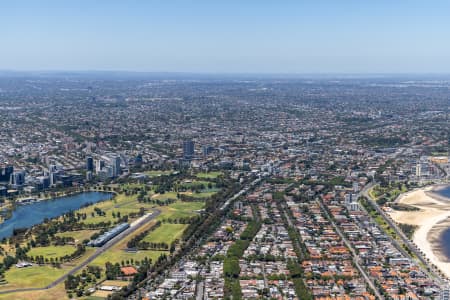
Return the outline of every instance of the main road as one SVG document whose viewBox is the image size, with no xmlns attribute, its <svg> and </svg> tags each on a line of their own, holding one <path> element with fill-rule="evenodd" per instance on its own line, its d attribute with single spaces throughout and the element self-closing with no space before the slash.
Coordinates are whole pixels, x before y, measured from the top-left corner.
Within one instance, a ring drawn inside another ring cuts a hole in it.
<svg viewBox="0 0 450 300">
<path fill-rule="evenodd" d="M 6 290 L 0 291 L 0 294 L 14 293 L 17 292 L 38 291 L 52 288 L 61 283 L 69 276 L 74 274 L 80 270 L 85 267 L 100 255 L 137 230 L 158 216 L 161 212 L 158 210 L 154 210 L 154 212 L 146 215 L 131 224 L 129 228 L 118 235 L 109 241 L 101 247 L 97 248 L 95 252 L 87 258 L 81 263 L 51 283 L 46 286 L 42 288 L 26 288 L 20 289 Z"/>
<path fill-rule="evenodd" d="M 374 283 L 363 268 L 360 263 L 360 258 L 352 245 L 347 239 L 345 235 L 343 234 L 341 230 L 334 221 L 326 209 L 323 203 L 320 199 L 316 200 L 322 211 L 335 230 L 351 253 L 353 258 L 353 262 L 363 277 L 366 282 L 371 288 L 377 298 L 383 300 L 386 298 L 380 294 L 378 289 Z"/>
<path fill-rule="evenodd" d="M 226 201 L 221 207 L 220 210 L 223 211 L 228 207 L 230 203 L 231 203 L 235 200 L 241 196 L 242 196 L 247 193 L 250 189 L 260 183 L 262 179 L 259 177 L 250 183 L 249 186 L 246 187 L 242 189 L 227 200 Z"/>
</svg>

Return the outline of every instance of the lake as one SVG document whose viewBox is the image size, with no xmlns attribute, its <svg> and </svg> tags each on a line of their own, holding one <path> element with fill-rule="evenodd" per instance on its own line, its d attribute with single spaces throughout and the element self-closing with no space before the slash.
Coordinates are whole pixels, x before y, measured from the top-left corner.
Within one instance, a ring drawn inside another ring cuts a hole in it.
<svg viewBox="0 0 450 300">
<path fill-rule="evenodd" d="M 95 203 L 111 199 L 113 195 L 112 193 L 100 192 L 86 192 L 69 196 L 59 197 L 49 200 L 23 205 L 17 206 L 10 219 L 4 221 L 0 226 L 0 239 L 11 237 L 15 228 L 29 228 L 35 225 L 43 222 L 45 218 L 54 218 L 70 211 L 76 210 L 89 203 Z"/>
</svg>

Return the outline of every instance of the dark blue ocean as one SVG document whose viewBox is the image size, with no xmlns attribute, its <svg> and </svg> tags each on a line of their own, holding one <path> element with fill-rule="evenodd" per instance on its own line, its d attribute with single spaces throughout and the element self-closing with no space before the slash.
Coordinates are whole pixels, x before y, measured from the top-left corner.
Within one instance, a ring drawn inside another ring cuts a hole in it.
<svg viewBox="0 0 450 300">
<path fill-rule="evenodd" d="M 12 212 L 12 217 L 1 224 L 0 225 L 0 239 L 6 238 L 11 236 L 15 228 L 29 228 L 34 225 L 41 223 L 46 218 L 54 218 L 70 211 L 76 210 L 89 203 L 96 203 L 110 199 L 113 195 L 112 193 L 98 192 L 86 192 L 75 195 L 55 198 L 55 199 L 43 201 L 26 205 L 17 206 L 16 210 Z"/>
<path fill-rule="evenodd" d="M 443 232 L 441 236 L 442 240 L 441 242 L 442 244 L 442 248 L 446 256 L 446 257 L 450 259 L 450 228 L 449 228 Z M 443 189 L 435 192 L 442 196 L 448 197 L 450 202 L 450 186 Z"/>
</svg>

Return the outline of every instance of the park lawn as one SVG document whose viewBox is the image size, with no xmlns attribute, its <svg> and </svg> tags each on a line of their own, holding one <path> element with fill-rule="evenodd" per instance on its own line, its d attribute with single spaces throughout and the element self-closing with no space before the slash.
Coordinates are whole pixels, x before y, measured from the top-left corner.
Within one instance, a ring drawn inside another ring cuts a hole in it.
<svg viewBox="0 0 450 300">
<path fill-rule="evenodd" d="M 108 291 L 96 290 L 92 295 L 81 299 L 90 300 L 102 300 L 107 299 L 107 297 L 113 293 L 112 291 Z"/>
<path fill-rule="evenodd" d="M 15 248 L 8 243 L 4 244 L 0 244 L 0 245 L 3 250 L 3 252 L 4 256 L 2 256 L 0 256 L 2 258 L 0 259 L 2 262 L 5 255 L 15 256 Z M 22 246 L 26 246 L 26 243 L 22 243 L 25 244 Z"/>
<path fill-rule="evenodd" d="M 95 249 L 94 249 L 90 247 L 86 247 L 85 253 L 81 256 L 74 259 L 70 261 L 65 262 L 61 265 L 65 268 L 71 269 L 75 267 L 84 261 L 94 253 Z"/>
<path fill-rule="evenodd" d="M 117 286 L 124 287 L 129 285 L 130 283 L 129 281 L 117 280 L 106 280 L 102 282 L 101 281 L 100 285 L 113 286 Z"/>
<path fill-rule="evenodd" d="M 161 254 L 165 253 L 168 254 L 168 252 L 166 251 L 141 250 L 135 253 L 131 252 L 126 252 L 121 249 L 110 249 L 105 252 L 94 260 L 90 265 L 100 266 L 100 267 L 104 268 L 107 262 L 116 263 L 121 263 L 121 261 L 125 261 L 133 259 L 135 261 L 141 261 L 147 257 L 153 261 L 151 262 L 155 262 Z"/>
<path fill-rule="evenodd" d="M 175 210 L 191 213 L 192 213 L 197 210 L 203 209 L 205 205 L 205 203 L 203 202 L 197 201 L 199 202 L 189 202 L 177 201 L 177 202 L 170 204 L 169 207 Z"/>
<path fill-rule="evenodd" d="M 77 231 L 69 231 L 55 234 L 60 237 L 72 237 L 74 238 L 76 243 L 82 242 L 84 239 L 88 239 L 94 234 L 100 231 L 98 230 L 81 230 Z"/>
<path fill-rule="evenodd" d="M 105 262 L 120 263 L 123 259 L 124 261 L 133 259 L 136 260 L 142 260 L 146 257 L 151 258 L 154 262 L 164 251 L 143 250 L 135 253 L 123 251 L 127 248 L 127 242 L 135 236 L 152 227 L 156 222 L 156 220 L 152 220 L 137 230 L 132 234 L 120 241 L 109 249 L 103 253 L 90 264 L 98 266 L 105 268 Z M 94 249 L 90 247 L 86 247 L 89 249 Z"/>
<path fill-rule="evenodd" d="M 158 220 L 170 218 L 174 219 L 175 218 L 181 218 L 194 216 L 198 213 L 196 211 L 204 208 L 205 204 L 204 202 L 196 201 L 191 202 L 187 202 L 177 201 L 177 202 L 170 204 L 167 206 L 163 206 L 159 207 L 162 213 L 157 217 Z"/>
<path fill-rule="evenodd" d="M 147 184 L 141 183 L 127 183 L 120 186 L 123 191 L 137 189 L 143 189 L 146 185 Z"/>
<path fill-rule="evenodd" d="M 388 201 L 394 201 L 399 195 L 408 191 L 406 185 L 402 184 L 400 187 L 396 186 L 380 187 L 382 186 L 377 185 L 373 187 L 369 190 L 369 195 L 372 199 L 377 200 L 382 197 L 384 197 L 388 199 Z"/>
<path fill-rule="evenodd" d="M 82 213 L 86 213 L 87 219 L 79 221 L 86 224 L 94 224 L 102 222 L 106 222 L 110 221 L 112 223 L 118 219 L 112 216 L 113 211 L 117 215 L 118 212 L 120 212 L 121 216 L 129 214 L 135 212 L 139 212 L 140 207 L 148 208 L 152 207 L 148 204 L 140 203 L 137 200 L 137 195 L 133 195 L 117 194 L 112 200 L 101 202 L 91 206 L 83 208 L 76 212 Z M 92 212 L 96 213 L 95 212 L 94 207 L 99 208 L 107 214 L 104 216 L 99 216 L 96 214 L 92 218 Z"/>
<path fill-rule="evenodd" d="M 175 192 L 166 192 L 163 194 L 155 194 L 152 196 L 151 197 L 152 200 L 159 200 L 163 201 L 169 199 L 177 200 L 177 193 Z"/>
<path fill-rule="evenodd" d="M 184 194 L 191 197 L 204 199 L 202 198 L 208 198 L 216 194 L 216 193 L 221 190 L 217 188 L 213 188 L 209 189 L 205 189 L 197 193 L 198 192 L 183 192 L 179 194 Z"/>
<path fill-rule="evenodd" d="M 186 228 L 187 228 L 188 224 L 171 224 L 165 223 L 153 231 L 144 238 L 144 241 L 156 243 L 159 243 L 164 242 L 168 244 L 172 243 L 175 240 L 180 238 Z"/>
<path fill-rule="evenodd" d="M 0 294 L 0 300 L 12 300 L 10 299 L 19 300 L 65 300 L 69 299 L 64 288 L 64 283 L 62 283 L 48 290 L 21 292 L 4 294 Z"/>
<path fill-rule="evenodd" d="M 31 250 L 26 254 L 30 257 L 41 256 L 41 255 L 45 258 L 51 259 L 52 258 L 58 258 L 63 257 L 63 256 L 72 254 L 76 249 L 74 246 L 66 245 L 62 246 L 55 246 L 37 247 L 31 248 Z"/>
<path fill-rule="evenodd" d="M 192 193 L 192 195 L 191 196 L 195 198 L 203 199 L 204 198 L 208 198 L 216 194 L 218 192 L 202 192 L 198 193 Z"/>
<path fill-rule="evenodd" d="M 370 197 L 374 200 L 375 200 L 380 196 L 379 192 L 376 192 L 373 187 L 370 189 L 369 189 L 368 193 Z"/>
<path fill-rule="evenodd" d="M 447 152 L 432 152 L 431 155 L 434 156 L 447 156 L 450 154 Z"/>
<path fill-rule="evenodd" d="M 154 210 L 155 204 L 150 203 L 146 203 L 142 202 L 143 203 L 136 203 L 125 205 L 124 206 L 120 208 L 122 215 L 122 211 L 126 213 L 127 211 L 132 212 L 139 212 L 140 210 L 140 208 L 145 208 L 143 209 L 147 212 L 150 212 Z"/>
<path fill-rule="evenodd" d="M 214 188 L 216 184 L 213 182 L 202 180 L 194 180 L 192 181 L 183 181 L 178 185 L 189 189 L 196 186 L 204 185 L 206 188 L 210 183 Z"/>
<path fill-rule="evenodd" d="M 0 290 L 6 290 L 24 288 L 37 288 L 44 287 L 63 275 L 69 270 L 66 268 L 56 268 L 49 266 L 40 266 L 32 265 L 34 266 L 23 268 L 17 268 L 13 265 L 9 270 L 5 272 L 5 278 L 8 283 L 4 285 L 0 286 Z"/>
<path fill-rule="evenodd" d="M 86 218 L 86 219 L 81 221 L 81 223 L 88 224 L 95 224 L 103 222 L 107 222 L 110 221 L 112 225 L 116 219 L 112 217 L 112 211 L 110 212 L 106 212 L 106 215 L 102 216 L 95 215 L 93 218 L 91 215 Z M 122 214 L 122 211 L 119 212 Z M 114 212 L 117 213 L 117 211 Z"/>
<path fill-rule="evenodd" d="M 85 208 L 81 209 L 80 211 L 89 214 L 94 211 L 94 207 L 97 207 L 105 211 L 113 210 L 114 208 L 119 207 L 124 204 L 134 203 L 133 202 L 137 203 L 137 195 L 126 195 L 123 193 L 121 193 L 114 196 L 111 200 L 107 201 L 99 202 L 95 204 Z"/>
<path fill-rule="evenodd" d="M 214 179 L 222 175 L 223 175 L 223 173 L 219 171 L 212 171 L 210 172 L 205 172 L 197 173 L 196 176 L 197 178 L 210 179 Z"/>
<path fill-rule="evenodd" d="M 148 175 L 150 177 L 156 177 L 166 175 L 171 175 L 175 173 L 175 171 L 169 170 L 164 171 L 162 170 L 151 170 L 149 171 L 145 171 L 144 174 Z"/>
</svg>

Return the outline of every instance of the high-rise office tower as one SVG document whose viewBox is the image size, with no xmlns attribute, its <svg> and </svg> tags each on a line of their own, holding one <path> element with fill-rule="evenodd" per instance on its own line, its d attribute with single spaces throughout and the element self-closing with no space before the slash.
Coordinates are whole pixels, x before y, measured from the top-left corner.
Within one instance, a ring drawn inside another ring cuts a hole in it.
<svg viewBox="0 0 450 300">
<path fill-rule="evenodd" d="M 183 143 L 183 157 L 186 159 L 191 159 L 194 155 L 194 142 L 191 140 L 185 140 Z"/>
<path fill-rule="evenodd" d="M 207 156 L 213 152 L 214 151 L 214 147 L 210 145 L 205 145 L 203 146 L 202 147 L 202 152 L 203 156 Z"/>
<path fill-rule="evenodd" d="M 10 179 L 11 174 L 14 172 L 14 167 L 10 165 L 8 165 L 0 168 L 0 182 L 8 182 Z"/>
<path fill-rule="evenodd" d="M 24 183 L 25 185 L 25 175 L 26 175 L 25 171 L 21 170 L 23 171 L 19 171 L 13 172 L 10 176 L 10 184 L 17 187 L 22 186 Z"/>
<path fill-rule="evenodd" d="M 94 161 L 92 157 L 90 156 L 89 155 L 86 159 L 86 169 L 87 171 L 91 171 L 91 173 L 94 169 Z"/>
<path fill-rule="evenodd" d="M 120 160 L 120 156 L 116 155 L 118 156 L 114 156 L 111 158 L 112 176 L 115 177 L 121 174 Z"/>
<path fill-rule="evenodd" d="M 57 181 L 57 173 L 55 172 L 50 172 L 49 177 L 50 181 L 50 185 L 53 186 L 55 186 Z"/>
<path fill-rule="evenodd" d="M 49 173 L 52 173 L 57 172 L 57 166 L 53 164 L 49 166 Z"/>
<path fill-rule="evenodd" d="M 97 173 L 101 171 L 104 167 L 105 165 L 105 161 L 103 160 L 97 160 L 96 163 L 96 171 Z"/>
</svg>

